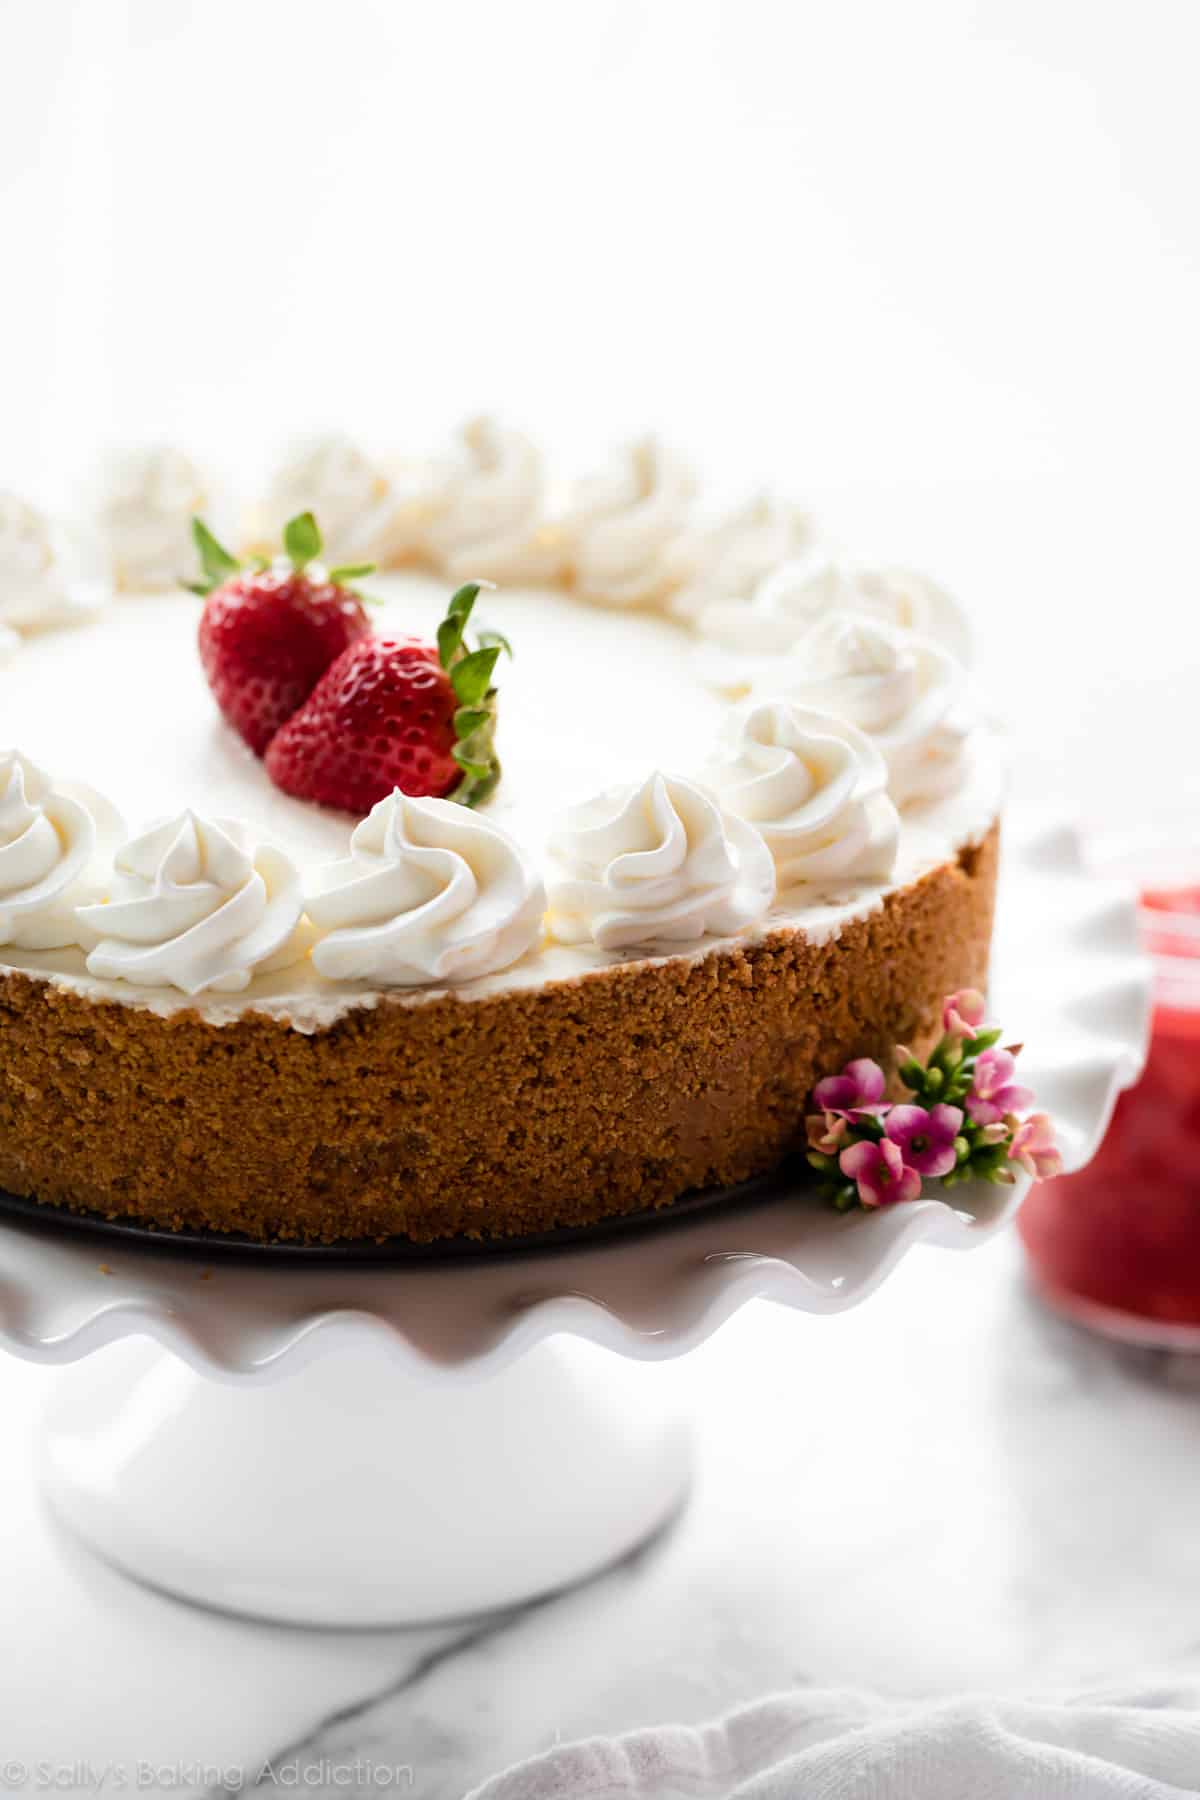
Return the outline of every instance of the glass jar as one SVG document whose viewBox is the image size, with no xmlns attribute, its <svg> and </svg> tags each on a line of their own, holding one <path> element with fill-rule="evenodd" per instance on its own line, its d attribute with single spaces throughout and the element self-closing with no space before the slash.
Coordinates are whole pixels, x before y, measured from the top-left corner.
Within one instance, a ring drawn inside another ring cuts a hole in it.
<svg viewBox="0 0 1200 1800">
<path fill-rule="evenodd" d="M 1119 1097 L 1107 1135 L 1092 1161 L 1081 1170 L 1033 1187 L 1017 1219 L 1034 1281 L 1049 1302 L 1068 1315 L 1109 1334 L 1145 1344 L 1200 1350 L 1200 883 L 1160 878 L 1147 858 L 1152 884 L 1141 889 L 1139 911 L 1143 938 L 1154 965 L 1154 1013 L 1148 1058 L 1142 1079 Z"/>
</svg>

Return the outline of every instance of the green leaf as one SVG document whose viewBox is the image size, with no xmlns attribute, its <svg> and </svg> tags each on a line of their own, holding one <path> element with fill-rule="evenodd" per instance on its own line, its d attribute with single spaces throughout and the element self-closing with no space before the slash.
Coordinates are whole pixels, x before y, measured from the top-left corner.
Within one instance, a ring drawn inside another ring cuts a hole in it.
<svg viewBox="0 0 1200 1800">
<path fill-rule="evenodd" d="M 200 597 L 207 597 L 212 590 L 212 584 L 204 581 L 189 582 L 185 581 L 180 584 L 188 591 Z"/>
<path fill-rule="evenodd" d="M 456 733 L 460 740 L 466 739 L 483 726 L 487 725 L 494 716 L 487 707 L 475 708 L 459 708 L 455 713 L 453 722 Z"/>
<path fill-rule="evenodd" d="M 449 669 L 462 643 L 463 627 L 461 618 L 449 616 L 442 620 L 437 629 L 437 644 L 440 664 L 445 669 Z"/>
<path fill-rule="evenodd" d="M 362 564 L 340 565 L 330 570 L 328 574 L 329 581 L 336 585 L 346 585 L 370 575 L 376 571 L 377 565 L 373 563 L 360 563 Z"/>
<path fill-rule="evenodd" d="M 493 646 L 472 651 L 450 669 L 450 679 L 457 698 L 464 706 L 473 707 L 484 698 L 491 684 L 492 673 L 499 655 L 499 647 Z"/>
<path fill-rule="evenodd" d="M 461 626 L 465 626 L 477 599 L 482 583 L 468 583 L 458 589 L 450 600 L 448 608 L 448 617 L 459 620 Z"/>
<path fill-rule="evenodd" d="M 448 797 L 454 802 L 469 807 L 480 805 L 493 792 L 501 777 L 501 765 L 495 758 L 482 774 L 464 773 L 463 779 Z"/>
<path fill-rule="evenodd" d="M 974 1056 L 995 1045 L 1003 1034 L 1003 1027 L 996 1027 L 981 1032 L 964 1043 L 963 1048 L 965 1055 Z"/>
<path fill-rule="evenodd" d="M 194 591 L 206 593 L 218 586 L 240 570 L 241 564 L 216 538 L 199 516 L 193 516 L 191 526 L 193 538 L 208 587 L 201 588 L 198 584 L 188 584 Z"/>
<path fill-rule="evenodd" d="M 295 570 L 300 572 L 321 553 L 322 538 L 313 513 L 307 510 L 286 523 L 284 531 L 284 545 L 285 551 Z"/>
<path fill-rule="evenodd" d="M 452 750 L 452 755 L 459 767 L 463 769 L 465 773 L 478 779 L 484 779 L 491 771 L 491 765 L 486 762 L 481 762 L 472 757 L 463 744 L 456 743 Z"/>
<path fill-rule="evenodd" d="M 480 645 L 484 647 L 496 646 L 511 659 L 513 655 L 511 644 L 503 634 L 493 629 L 480 629 L 477 634 Z"/>
</svg>

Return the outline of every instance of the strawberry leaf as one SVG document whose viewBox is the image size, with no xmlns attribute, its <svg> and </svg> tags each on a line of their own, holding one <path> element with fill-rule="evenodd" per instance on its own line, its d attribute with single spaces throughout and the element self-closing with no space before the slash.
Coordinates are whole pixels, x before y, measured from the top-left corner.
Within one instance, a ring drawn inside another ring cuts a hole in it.
<svg viewBox="0 0 1200 1800">
<path fill-rule="evenodd" d="M 377 565 L 369 562 L 360 564 L 340 565 L 328 571 L 328 581 L 335 585 L 346 585 L 375 573 Z"/>
<path fill-rule="evenodd" d="M 239 571 L 242 565 L 216 538 L 199 516 L 193 516 L 191 524 L 192 535 L 203 571 L 204 582 L 184 583 L 191 591 L 205 596 Z"/>
<path fill-rule="evenodd" d="M 504 642 L 497 633 L 481 633 L 479 648 L 468 648 L 464 633 L 480 591 L 492 583 L 471 581 L 458 589 L 448 603 L 447 613 L 437 629 L 437 646 L 440 665 L 447 672 L 458 705 L 453 718 L 456 740 L 451 755 L 464 774 L 449 797 L 457 803 L 474 807 L 488 797 L 500 780 L 501 768 L 494 746 L 496 711 L 492 675 Z"/>
<path fill-rule="evenodd" d="M 287 523 L 284 530 L 284 550 L 298 574 L 321 553 L 322 538 L 314 516 L 310 510 L 298 515 Z"/>
<path fill-rule="evenodd" d="M 456 744 L 451 751 L 456 762 L 463 771 L 477 780 L 483 780 L 490 772 L 491 764 L 474 759 L 462 744 Z"/>
<path fill-rule="evenodd" d="M 468 768 L 460 760 L 460 766 L 464 767 L 463 779 L 448 797 L 456 803 L 471 807 L 478 806 L 489 797 L 499 782 L 502 771 L 498 759 L 493 755 L 487 764 L 475 764 Z"/>
<path fill-rule="evenodd" d="M 459 621 L 461 627 L 465 627 L 483 584 L 475 581 L 460 587 L 451 598 L 448 607 L 448 617 Z"/>
<path fill-rule="evenodd" d="M 437 627 L 437 644 L 440 664 L 443 668 L 449 670 L 461 646 L 463 633 L 462 622 L 460 618 L 448 616 Z"/>
<path fill-rule="evenodd" d="M 491 685 L 491 677 L 500 652 L 496 645 L 472 651 L 454 664 L 450 671 L 450 678 L 456 696 L 463 706 L 473 707 L 483 700 Z"/>
<path fill-rule="evenodd" d="M 486 647 L 495 646 L 512 660 L 513 654 L 511 644 L 503 634 L 494 629 L 480 629 L 477 634 L 480 645 Z"/>
</svg>

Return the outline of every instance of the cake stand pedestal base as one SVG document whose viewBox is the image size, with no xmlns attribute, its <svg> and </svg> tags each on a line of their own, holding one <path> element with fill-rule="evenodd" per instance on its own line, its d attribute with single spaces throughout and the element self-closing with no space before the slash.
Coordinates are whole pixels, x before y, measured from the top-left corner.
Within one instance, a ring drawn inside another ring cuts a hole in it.
<svg viewBox="0 0 1200 1800">
<path fill-rule="evenodd" d="M 676 1371 L 632 1362 L 573 1338 L 553 1337 L 482 1381 L 415 1373 L 375 1338 L 353 1334 L 346 1345 L 312 1360 L 282 1383 L 216 1381 L 146 1340 L 129 1341 L 64 1370 L 42 1426 L 43 1487 L 58 1518 L 103 1557 L 154 1588 L 215 1608 L 281 1622 L 330 1627 L 378 1627 L 460 1617 L 517 1604 L 589 1576 L 636 1547 L 669 1519 L 687 1492 L 690 1436 L 664 1389 Z"/>
</svg>

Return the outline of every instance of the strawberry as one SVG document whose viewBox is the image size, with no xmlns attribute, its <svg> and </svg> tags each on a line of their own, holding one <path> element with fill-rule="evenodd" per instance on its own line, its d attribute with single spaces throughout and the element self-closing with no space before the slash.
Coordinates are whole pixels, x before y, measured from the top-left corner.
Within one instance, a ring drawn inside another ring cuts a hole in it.
<svg viewBox="0 0 1200 1800">
<path fill-rule="evenodd" d="M 308 567 L 321 550 L 321 536 L 310 512 L 290 521 L 283 536 L 288 560 L 244 569 L 217 541 L 200 519 L 193 520 L 193 534 L 206 579 L 189 585 L 206 599 L 199 627 L 199 651 L 205 674 L 222 714 L 256 754 L 262 756 L 276 732 L 307 698 L 326 669 L 350 644 L 366 635 L 370 627 L 360 599 L 346 583 L 371 571 L 367 565 L 309 574 Z"/>
<path fill-rule="evenodd" d="M 467 650 L 463 633 L 480 588 L 471 583 L 456 592 L 438 629 L 436 646 L 413 637 L 366 637 L 354 643 L 328 668 L 303 706 L 276 734 L 266 754 L 267 771 L 280 788 L 296 797 L 361 815 L 397 788 L 410 795 L 447 796 L 470 806 L 481 802 L 495 787 L 501 773 L 493 744 L 496 702 L 491 673 L 505 641 L 494 633 L 480 634 L 480 648 Z"/>
</svg>

